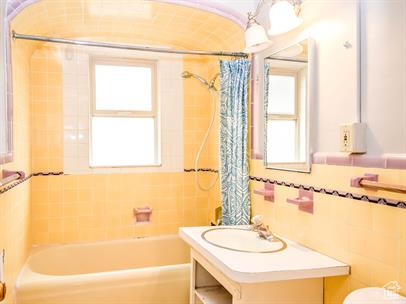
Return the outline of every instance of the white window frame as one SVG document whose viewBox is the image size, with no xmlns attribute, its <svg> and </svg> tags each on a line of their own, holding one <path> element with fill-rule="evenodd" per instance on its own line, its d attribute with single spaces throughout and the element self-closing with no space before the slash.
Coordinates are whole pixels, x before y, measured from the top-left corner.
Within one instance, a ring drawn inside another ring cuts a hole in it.
<svg viewBox="0 0 406 304">
<path fill-rule="evenodd" d="M 287 76 L 294 77 L 295 81 L 295 95 L 294 100 L 295 98 L 294 112 L 293 114 L 273 113 L 269 113 L 267 108 L 267 118 L 266 125 L 268 125 L 268 122 L 272 120 L 292 120 L 296 122 L 295 127 L 296 125 L 295 132 L 295 156 L 297 160 L 300 155 L 300 125 L 301 119 L 300 115 L 301 111 L 300 106 L 301 106 L 300 99 L 300 83 L 299 72 L 296 70 L 280 69 L 274 68 L 269 70 L 269 75 L 276 76 Z M 282 164 L 291 164 L 289 162 Z M 300 162 L 293 162 L 296 163 L 302 163 Z M 280 164 L 278 163 L 271 163 L 274 164 Z"/>
<path fill-rule="evenodd" d="M 157 75 L 157 61 L 153 60 L 135 59 L 128 59 L 108 57 L 91 57 L 89 61 L 90 65 L 90 90 L 91 96 L 89 122 L 89 168 L 126 168 L 149 167 L 158 167 L 162 166 L 161 160 L 160 131 L 159 127 L 160 125 L 158 112 Z M 92 165 L 92 158 L 93 153 L 92 149 L 93 145 L 92 119 L 93 117 L 136 118 L 154 118 L 154 146 L 155 148 L 154 163 L 148 164 L 138 164 L 114 166 L 115 165 Z M 96 88 L 95 69 L 96 65 L 130 66 L 137 67 L 147 67 L 151 69 L 151 111 L 113 110 L 96 110 Z"/>
</svg>

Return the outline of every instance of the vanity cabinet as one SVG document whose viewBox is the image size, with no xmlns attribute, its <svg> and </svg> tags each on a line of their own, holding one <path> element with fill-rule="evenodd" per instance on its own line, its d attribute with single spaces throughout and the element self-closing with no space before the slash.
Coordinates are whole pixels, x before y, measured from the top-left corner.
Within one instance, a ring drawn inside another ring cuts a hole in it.
<svg viewBox="0 0 406 304">
<path fill-rule="evenodd" d="M 227 249 L 223 246 L 215 246 L 202 237 L 213 227 L 186 227 L 180 229 L 180 237 L 191 246 L 190 304 L 290 304 L 294 303 L 309 304 L 323 304 L 323 277 L 348 275 L 350 269 L 348 265 L 317 252 L 284 238 L 278 237 L 286 243 L 286 247 L 276 252 L 264 253 Z M 231 240 L 221 239 L 230 246 L 235 240 L 235 245 L 247 244 L 243 232 L 250 227 L 219 227 L 215 229 L 234 229 L 236 234 L 230 234 Z M 218 234 L 224 236 L 228 234 Z M 258 238 L 254 235 L 254 240 Z"/>
<path fill-rule="evenodd" d="M 230 279 L 220 271 L 195 250 L 191 249 L 191 275 L 190 304 L 243 304 L 262 303 L 273 304 L 288 303 L 319 304 L 323 303 L 323 278 L 318 278 L 270 282 L 250 283 L 246 283 L 236 282 Z"/>
</svg>

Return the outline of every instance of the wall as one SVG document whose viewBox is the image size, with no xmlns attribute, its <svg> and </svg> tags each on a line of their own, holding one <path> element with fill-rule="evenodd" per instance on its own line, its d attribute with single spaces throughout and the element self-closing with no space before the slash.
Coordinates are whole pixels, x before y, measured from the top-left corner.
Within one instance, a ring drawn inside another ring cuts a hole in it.
<svg viewBox="0 0 406 304">
<path fill-rule="evenodd" d="M 176 233 L 179 226 L 198 225 L 208 225 L 208 194 L 197 190 L 194 183 L 193 173 L 173 172 L 116 174 L 112 173 L 96 174 L 79 174 L 52 176 L 37 176 L 33 179 L 32 196 L 32 205 L 33 243 L 52 243 L 86 241 L 171 233 Z M 59 91 L 57 100 L 51 95 L 37 97 L 34 93 L 32 98 L 33 118 L 32 130 L 33 134 L 33 171 L 38 172 L 56 172 L 63 171 L 63 142 L 62 95 Z M 185 168 L 192 168 L 195 154 L 203 134 L 203 129 L 208 123 L 208 112 L 205 104 L 208 98 L 205 91 L 198 82 L 184 79 L 184 164 Z M 31 65 L 35 77 L 31 87 L 32 91 L 54 88 L 62 89 L 61 67 L 56 50 L 43 48 L 33 53 Z M 149 206 L 153 209 L 152 224 L 135 225 L 132 213 L 133 207 Z M 208 75 L 204 60 L 187 58 L 184 62 L 184 69 L 200 74 L 207 79 Z M 203 155 L 201 166 L 207 166 L 207 150 Z M 59 80 L 53 85 L 49 81 Z M 203 174 L 203 183 L 206 178 L 207 174 Z"/>
<path fill-rule="evenodd" d="M 402 0 L 387 1 L 382 0 L 378 1 L 362 1 L 362 16 L 361 20 L 362 38 L 362 80 L 361 84 L 362 96 L 362 117 L 368 124 L 367 136 L 368 148 L 368 153 L 378 155 L 384 153 L 406 153 L 406 125 L 405 121 L 406 113 L 406 2 Z"/>
<path fill-rule="evenodd" d="M 210 202 L 214 197 L 218 201 L 218 187 L 209 193 L 201 191 L 195 186 L 195 173 L 175 172 L 115 174 L 111 173 L 97 174 L 47 175 L 49 171 L 55 173 L 64 171 L 63 154 L 63 115 L 62 68 L 59 50 L 54 46 L 28 42 L 36 48 L 32 55 L 30 64 L 31 82 L 31 109 L 32 163 L 33 171 L 41 174 L 32 178 L 32 235 L 34 244 L 77 242 L 171 233 L 176 233 L 179 226 L 207 225 L 213 212 Z M 175 48 L 238 50 L 242 47 L 242 31 L 238 26 L 223 18 L 193 9 L 146 1 L 136 2 L 140 7 L 136 16 L 129 16 L 127 11 L 106 2 L 95 10 L 91 2 L 71 1 L 65 3 L 45 0 L 25 8 L 16 18 L 15 31 L 34 34 L 83 37 L 106 41 L 127 42 L 154 45 L 167 45 Z M 210 95 L 198 81 L 186 78 L 183 82 L 184 168 L 193 168 L 195 155 L 208 125 L 212 108 Z M 217 58 L 192 56 L 183 58 L 183 69 L 211 79 L 217 66 Z M 153 209 L 152 224 L 134 225 L 132 208 L 150 205 Z M 215 135 L 203 152 L 199 167 L 212 168 L 216 158 L 209 155 L 218 149 Z M 199 172 L 203 184 L 205 185 L 214 177 L 213 173 Z M 119 20 L 106 14 L 111 9 L 123 17 Z M 53 19 L 47 16 L 60 16 Z"/>
<path fill-rule="evenodd" d="M 274 232 L 351 265 L 351 275 L 325 279 L 325 303 L 342 303 L 346 295 L 353 290 L 369 286 L 383 286 L 388 282 L 396 280 L 404 288 L 399 291 L 405 296 L 406 273 L 406 210 L 328 194 L 314 193 L 314 214 L 309 214 L 299 210 L 297 206 L 286 203 L 287 198 L 298 197 L 298 190 L 291 187 L 275 185 L 275 203 L 265 201 L 262 196 L 252 193 L 252 215 L 263 214 L 267 223 Z M 334 1 L 324 2 L 307 0 L 302 11 L 305 22 L 302 27 L 275 40 L 275 45 L 259 57 L 258 64 L 263 57 L 284 45 L 300 40 L 310 34 L 317 41 L 317 95 L 316 104 L 312 104 L 312 112 L 319 112 L 317 116 L 312 118 L 316 139 L 313 151 L 338 152 L 338 125 L 343 122 L 354 121 L 357 115 L 357 52 L 358 46 L 356 29 L 357 21 L 355 1 Z M 383 191 L 371 191 L 350 187 L 350 177 L 361 176 L 367 172 L 379 174 L 379 180 L 384 183 L 406 185 L 406 170 L 382 169 L 327 165 L 312 165 L 312 172 L 308 174 L 265 169 L 261 160 L 252 159 L 250 164 L 252 176 L 298 184 L 396 200 L 405 201 L 406 195 Z M 370 148 L 378 143 L 389 148 L 382 140 L 385 135 L 390 143 L 402 141 L 395 140 L 389 127 L 382 128 L 387 119 L 392 119 L 391 111 L 404 112 L 394 104 L 401 103 L 399 83 L 392 83 L 390 87 L 386 81 L 379 81 L 368 72 L 367 83 L 371 86 L 368 92 L 368 110 L 367 119 L 371 119 L 370 130 L 376 138 L 367 142 Z M 382 67 L 380 63 L 392 65 L 390 58 L 386 63 L 381 56 L 376 56 L 387 46 L 384 42 L 381 48 L 372 50 L 372 39 L 367 50 L 371 57 L 367 57 L 368 71 L 375 71 Z M 368 22 L 377 24 L 371 29 L 369 40 L 376 34 L 381 35 L 374 30 L 383 25 L 375 20 L 384 19 L 389 23 L 395 21 L 386 19 L 388 15 L 381 15 L 382 10 L 376 11 L 377 5 L 369 9 Z M 383 94 L 394 94 L 396 101 L 371 98 L 376 90 Z M 251 191 L 264 188 L 264 183 L 253 180 L 251 184 Z M 394 73 L 388 80 L 401 81 L 402 75 Z M 353 46 L 349 50 L 341 46 L 347 39 Z M 400 71 L 393 66 L 392 70 L 387 66 L 383 73 Z M 260 100 L 259 92 L 255 91 L 254 102 Z M 379 19 L 372 20 L 375 13 L 380 15 Z M 402 128 L 398 128 L 395 133 L 398 134 Z M 386 9 L 391 10 L 393 6 L 389 5 Z M 374 65 L 370 63 L 380 61 Z"/>
<path fill-rule="evenodd" d="M 14 294 L 13 289 L 17 276 L 27 256 L 31 243 L 30 191 L 32 183 L 28 180 L 6 192 L 0 194 L 0 250 L 5 249 L 5 278 L 8 289 L 5 301 L 5 303 L 12 303 Z M 14 89 L 13 112 L 14 119 L 13 126 L 14 160 L 10 163 L 4 165 L 0 165 L 0 170 L 6 169 L 11 170 L 23 170 L 27 175 L 31 174 L 30 124 L 30 98 L 29 89 L 30 81 L 29 68 L 31 47 L 24 43 L 17 48 L 12 44 L 13 83 Z"/>
<path fill-rule="evenodd" d="M 262 70 L 261 63 L 264 57 L 289 44 L 307 37 L 315 38 L 317 45 L 317 53 L 316 72 L 319 84 L 316 89 L 316 98 L 312 101 L 313 142 L 313 152 L 339 152 L 339 124 L 355 122 L 360 119 L 367 124 L 367 154 L 376 156 L 388 153 L 406 154 L 406 133 L 404 119 L 406 109 L 405 104 L 406 89 L 405 82 L 406 61 L 405 57 L 406 17 L 406 4 L 403 0 L 385 1 L 318 1 L 308 0 L 304 2 L 300 15 L 305 20 L 301 27 L 291 32 L 272 39 L 275 44 L 258 56 L 256 60 L 258 79 L 262 79 Z M 262 83 L 257 81 L 255 91 L 258 99 L 262 99 Z M 260 15 L 261 24 L 268 24 L 267 16 Z M 347 49 L 342 46 L 347 40 L 352 46 Z M 394 142 L 393 137 L 400 139 Z"/>
<path fill-rule="evenodd" d="M 275 203 L 265 202 L 262 196 L 252 194 L 252 215 L 262 214 L 274 232 L 351 265 L 351 275 L 347 276 L 325 279 L 325 297 L 326 303 L 341 303 L 346 295 L 354 289 L 370 286 L 383 286 L 390 281 L 397 280 L 402 287 L 406 286 L 406 219 L 406 210 L 392 207 L 379 205 L 352 199 L 318 193 L 314 193 L 314 214 L 308 214 L 298 210 L 298 206 L 286 203 L 286 199 L 298 197 L 298 190 L 288 187 L 275 185 Z M 313 186 L 402 200 L 406 200 L 406 195 L 390 193 L 383 191 L 368 191 L 358 190 L 349 186 L 350 177 L 362 175 L 366 172 L 364 168 L 324 165 L 313 165 L 311 174 L 305 174 L 264 169 L 261 160 L 251 160 L 251 175 L 260 177 Z M 406 185 L 406 170 L 370 169 L 367 171 L 379 174 L 379 179 L 383 182 Z M 251 190 L 263 188 L 263 183 L 252 181 Z M 404 290 L 399 291 L 404 294 Z"/>
<path fill-rule="evenodd" d="M 303 3 L 300 15 L 304 21 L 300 27 L 284 35 L 272 38 L 273 44 L 270 48 L 255 56 L 254 65 L 254 77 L 255 81 L 253 87 L 254 99 L 261 101 L 258 105 L 258 109 L 262 109 L 263 91 L 263 59 L 273 53 L 294 43 L 309 38 L 315 39 L 316 44 L 316 61 L 314 65 L 317 84 L 314 89 L 314 98 L 310 105 L 311 132 L 312 136 L 311 147 L 313 152 L 339 152 L 339 128 L 340 124 L 356 121 L 358 116 L 358 67 L 357 62 L 359 49 L 357 31 L 357 1 L 318 1 L 308 0 Z M 258 132 L 257 136 L 259 145 L 253 149 L 258 153 L 262 153 L 262 124 L 258 122 L 262 119 L 262 113 L 258 110 L 255 114 L 255 128 Z M 348 40 L 353 46 L 347 49 L 343 45 Z"/>
</svg>

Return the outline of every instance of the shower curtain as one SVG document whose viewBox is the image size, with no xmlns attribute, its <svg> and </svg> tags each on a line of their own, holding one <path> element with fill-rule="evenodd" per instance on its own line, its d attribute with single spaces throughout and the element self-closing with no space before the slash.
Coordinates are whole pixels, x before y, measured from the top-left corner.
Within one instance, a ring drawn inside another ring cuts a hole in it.
<svg viewBox="0 0 406 304">
<path fill-rule="evenodd" d="M 248 162 L 247 147 L 248 125 L 248 87 L 250 63 L 246 58 L 232 61 L 224 60 L 220 61 L 221 96 L 220 115 L 220 172 L 223 225 L 238 225 L 249 224 L 250 218 L 250 203 Z"/>
</svg>

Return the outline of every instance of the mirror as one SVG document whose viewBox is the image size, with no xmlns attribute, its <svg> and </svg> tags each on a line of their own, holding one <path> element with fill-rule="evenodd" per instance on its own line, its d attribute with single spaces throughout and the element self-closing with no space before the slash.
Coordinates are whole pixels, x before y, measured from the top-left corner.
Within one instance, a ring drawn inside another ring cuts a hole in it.
<svg viewBox="0 0 406 304">
<path fill-rule="evenodd" d="M 264 67 L 264 89 L 265 131 L 264 156 L 265 166 L 268 168 L 306 172 L 310 172 L 311 166 L 310 156 L 309 129 L 309 115 L 310 101 L 309 87 L 310 79 L 309 50 L 310 40 L 305 40 L 278 51 L 265 58 Z"/>
</svg>

